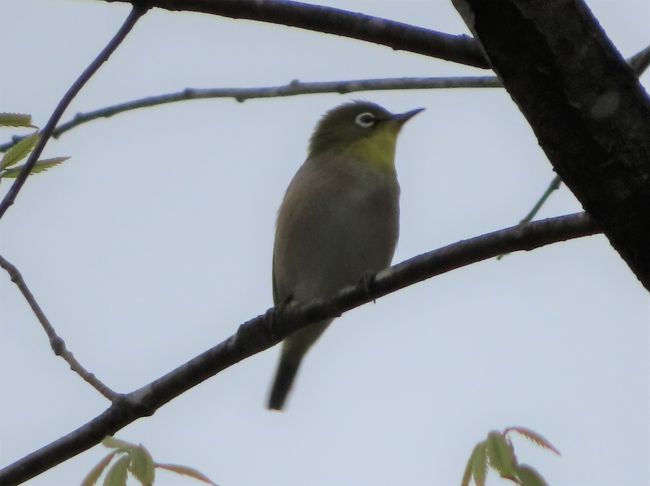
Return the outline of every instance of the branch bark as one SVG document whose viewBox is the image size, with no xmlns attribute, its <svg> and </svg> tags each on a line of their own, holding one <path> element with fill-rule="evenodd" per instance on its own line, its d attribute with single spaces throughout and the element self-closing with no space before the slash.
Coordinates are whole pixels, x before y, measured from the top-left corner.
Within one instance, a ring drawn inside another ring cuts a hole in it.
<svg viewBox="0 0 650 486">
<path fill-rule="evenodd" d="M 147 0 L 147 5 L 173 11 L 192 11 L 239 19 L 245 19 L 279 24 L 352 38 L 387 46 L 397 50 L 402 50 L 481 68 L 489 69 L 489 64 L 477 43 L 471 38 L 465 35 L 452 35 L 386 19 L 339 9 L 285 0 Z M 141 3 L 137 0 L 107 0 L 105 1 L 136 4 Z"/>
<path fill-rule="evenodd" d="M 453 0 L 454 4 L 481 43 L 500 79 L 528 121 L 557 173 L 603 229 L 606 236 L 645 287 L 650 290 L 650 145 L 650 101 L 635 74 L 608 39 L 584 3 L 579 0 L 556 0 L 551 8 L 544 2 L 533 0 Z M 647 54 L 638 58 L 641 65 L 647 62 Z"/>
<path fill-rule="evenodd" d="M 81 427 L 8 466 L 0 471 L 0 484 L 7 486 L 21 483 L 96 445 L 107 435 L 111 435 L 138 418 L 152 415 L 159 408 L 187 390 L 244 359 L 275 345 L 291 333 L 309 324 L 326 318 L 337 317 L 347 311 L 388 294 L 443 273 L 506 253 L 522 250 L 531 250 L 548 244 L 598 233 L 599 227 L 585 212 L 544 220 L 525 225 L 519 225 L 459 242 L 412 258 L 379 273 L 372 282 L 364 281 L 355 286 L 343 289 L 329 300 L 318 299 L 305 303 L 298 303 L 279 309 L 273 308 L 241 325 L 234 335 L 160 378 L 128 394 L 119 396 L 106 411 Z"/>
<path fill-rule="evenodd" d="M 41 132 L 39 140 L 24 165 L 23 169 L 10 188 L 0 203 L 0 219 L 6 211 L 14 202 L 17 195 L 21 189 L 51 136 L 59 120 L 71 102 L 86 83 L 117 48 L 129 33 L 137 21 L 147 10 L 147 6 L 134 5 L 129 15 L 117 32 L 105 47 L 75 81 L 64 95 L 57 105 L 45 126 Z"/>
<path fill-rule="evenodd" d="M 54 354 L 64 359 L 68 364 L 71 370 L 77 373 L 82 379 L 88 383 L 107 399 L 112 401 L 117 397 L 116 393 L 108 387 L 92 373 L 85 368 L 74 356 L 67 348 L 64 340 L 59 336 L 27 285 L 20 271 L 10 262 L 0 255 L 0 267 L 6 270 L 9 275 L 11 280 L 18 288 L 34 313 L 49 339 L 50 345 Z"/>
</svg>

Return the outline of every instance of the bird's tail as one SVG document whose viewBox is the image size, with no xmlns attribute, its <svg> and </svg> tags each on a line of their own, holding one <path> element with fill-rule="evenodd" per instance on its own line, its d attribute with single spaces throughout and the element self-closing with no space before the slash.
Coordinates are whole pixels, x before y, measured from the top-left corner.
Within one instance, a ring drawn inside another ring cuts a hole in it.
<svg viewBox="0 0 650 486">
<path fill-rule="evenodd" d="M 296 360 L 290 353 L 283 353 L 279 361 L 274 381 L 271 390 L 267 406 L 270 410 L 282 410 L 284 406 L 287 397 L 291 389 L 300 364 L 300 359 Z"/>
</svg>

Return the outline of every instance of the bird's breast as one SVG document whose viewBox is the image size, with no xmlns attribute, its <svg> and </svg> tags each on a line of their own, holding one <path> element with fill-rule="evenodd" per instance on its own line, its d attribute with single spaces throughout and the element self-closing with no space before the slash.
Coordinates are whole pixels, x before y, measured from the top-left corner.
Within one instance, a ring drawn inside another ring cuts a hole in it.
<svg viewBox="0 0 650 486">
<path fill-rule="evenodd" d="M 373 175 L 355 174 L 351 178 L 331 177 L 327 174 L 311 179 L 311 173 L 298 184 L 292 183 L 279 212 L 274 253 L 274 277 L 280 299 L 289 295 L 299 300 L 326 296 L 347 285 L 354 284 L 365 274 L 377 272 L 390 264 L 398 238 L 399 218 L 399 188 L 396 180 L 368 180 Z"/>
</svg>

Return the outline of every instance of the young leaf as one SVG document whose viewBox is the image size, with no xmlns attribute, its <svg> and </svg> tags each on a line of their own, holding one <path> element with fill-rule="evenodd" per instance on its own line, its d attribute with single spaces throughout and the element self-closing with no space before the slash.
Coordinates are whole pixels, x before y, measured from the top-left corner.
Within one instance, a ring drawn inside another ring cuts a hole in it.
<svg viewBox="0 0 650 486">
<path fill-rule="evenodd" d="M 175 473 L 188 476 L 211 485 L 212 486 L 219 486 L 213 482 L 206 476 L 197 470 L 186 466 L 169 464 L 164 464 L 156 463 L 155 467 L 162 469 L 168 470 Z"/>
<path fill-rule="evenodd" d="M 113 451 L 108 454 L 98 463 L 91 470 L 82 481 L 81 486 L 94 486 L 106 467 L 111 461 L 118 451 Z"/>
<path fill-rule="evenodd" d="M 542 436 L 536 432 L 530 429 L 523 427 L 517 426 L 515 427 L 510 427 L 504 431 L 504 435 L 512 431 L 520 434 L 534 443 L 542 447 L 550 450 L 557 454 L 558 456 L 562 454 L 546 439 Z"/>
<path fill-rule="evenodd" d="M 101 442 L 105 447 L 115 449 L 125 450 L 129 450 L 137 447 L 137 445 L 126 441 L 121 440 L 111 436 L 106 436 Z"/>
<path fill-rule="evenodd" d="M 129 470 L 143 486 L 150 486 L 153 484 L 155 477 L 155 472 L 153 458 L 145 447 L 140 444 L 136 447 L 130 450 L 131 461 L 129 466 Z"/>
<path fill-rule="evenodd" d="M 477 444 L 473 450 L 467 462 L 463 475 L 461 482 L 461 486 L 469 486 L 472 478 L 472 471 L 473 461 L 474 455 L 478 446 Z"/>
<path fill-rule="evenodd" d="M 45 171 L 69 159 L 71 157 L 56 157 L 54 158 L 38 160 L 32 169 L 30 174 L 33 174 Z M 12 178 L 16 178 L 20 174 L 25 165 L 14 167 L 6 169 L 0 173 L 0 177 Z"/>
<path fill-rule="evenodd" d="M 10 148 L 5 153 L 0 162 L 0 169 L 5 169 L 17 163 L 26 157 L 30 153 L 40 136 L 38 132 L 36 132 L 22 139 Z"/>
<path fill-rule="evenodd" d="M 33 128 L 32 122 L 31 115 L 27 114 L 13 113 L 0 113 L 0 126 L 11 127 L 26 127 Z"/>
<path fill-rule="evenodd" d="M 471 460 L 472 462 L 472 473 L 476 486 L 485 486 L 485 484 L 487 473 L 487 441 L 483 441 L 477 445 L 472 454 Z"/>
<path fill-rule="evenodd" d="M 128 471 L 128 467 L 130 460 L 129 455 L 124 455 L 110 468 L 103 482 L 103 486 L 126 486 L 127 475 Z"/>
<path fill-rule="evenodd" d="M 537 471 L 533 468 L 527 465 L 517 465 L 517 475 L 519 478 L 521 486 L 548 486 L 548 484 Z"/>
<path fill-rule="evenodd" d="M 510 479 L 516 479 L 516 474 L 515 467 L 516 463 L 516 459 L 510 445 L 506 441 L 505 437 L 500 432 L 493 431 L 488 434 L 487 443 L 487 453 L 490 464 L 503 478 Z"/>
</svg>

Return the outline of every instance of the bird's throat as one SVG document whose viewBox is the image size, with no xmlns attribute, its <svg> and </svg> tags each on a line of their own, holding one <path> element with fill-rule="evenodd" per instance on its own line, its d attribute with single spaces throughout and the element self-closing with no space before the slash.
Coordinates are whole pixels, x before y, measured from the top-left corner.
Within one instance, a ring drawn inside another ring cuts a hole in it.
<svg viewBox="0 0 650 486">
<path fill-rule="evenodd" d="M 395 166 L 396 136 L 387 133 L 380 136 L 375 136 L 362 139 L 354 143 L 350 148 L 354 156 L 371 165 L 372 167 L 381 171 L 394 172 Z"/>
</svg>

